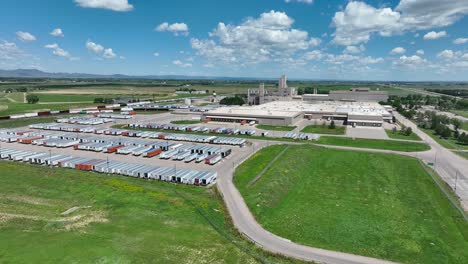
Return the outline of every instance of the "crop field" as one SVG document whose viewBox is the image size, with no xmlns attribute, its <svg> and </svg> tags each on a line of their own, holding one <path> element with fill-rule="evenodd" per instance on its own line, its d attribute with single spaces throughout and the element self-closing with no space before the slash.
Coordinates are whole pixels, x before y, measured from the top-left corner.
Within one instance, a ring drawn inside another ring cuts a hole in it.
<svg viewBox="0 0 468 264">
<path fill-rule="evenodd" d="M 328 125 L 311 125 L 303 128 L 301 132 L 307 133 L 324 134 L 343 135 L 346 133 L 346 127 L 344 126 L 337 126 L 333 129 L 328 127 Z"/>
<path fill-rule="evenodd" d="M 429 145 L 423 143 L 409 142 L 390 140 L 371 139 L 357 138 L 338 137 L 326 136 L 322 136 L 317 142 L 317 144 L 330 145 L 334 145 L 339 146 L 360 148 L 379 149 L 398 151 L 412 152 L 421 151 L 425 151 L 430 149 Z"/>
<path fill-rule="evenodd" d="M 214 189 L 201 188 L 120 177 L 116 177 L 65 169 L 51 168 L 5 162 L 0 162 L 0 262 L 5 263 L 152 263 L 156 262 L 171 263 L 257 263 L 258 259 L 265 262 L 292 263 L 289 260 L 269 255 L 238 236 L 226 217 L 222 202 Z"/>
<path fill-rule="evenodd" d="M 468 263 L 468 224 L 435 184 L 431 178 L 416 159 L 394 155 L 327 149 L 306 145 L 291 146 L 276 163 L 269 168 L 256 183 L 248 187 L 248 183 L 286 146 L 279 145 L 265 148 L 241 165 L 236 172 L 234 181 L 255 217 L 264 228 L 280 236 L 301 244 L 386 259 L 403 263 L 419 264 Z"/>
</svg>

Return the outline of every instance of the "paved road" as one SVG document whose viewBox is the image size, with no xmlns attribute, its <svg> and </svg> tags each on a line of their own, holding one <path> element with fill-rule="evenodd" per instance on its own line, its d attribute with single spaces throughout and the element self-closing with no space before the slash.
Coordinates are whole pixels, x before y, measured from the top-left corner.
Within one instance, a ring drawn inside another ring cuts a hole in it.
<svg viewBox="0 0 468 264">
<path fill-rule="evenodd" d="M 431 146 L 431 150 L 426 152 L 420 153 L 418 157 L 425 162 L 430 162 L 434 163 L 434 169 L 447 184 L 452 187 L 456 193 L 460 198 L 463 208 L 468 212 L 468 160 L 465 159 L 457 155 L 451 151 L 443 147 L 425 133 L 418 128 L 415 124 L 399 114 L 395 112 L 394 114 L 398 120 L 400 120 L 403 124 L 412 128 L 413 132 L 417 134 L 421 139 Z"/>
</svg>

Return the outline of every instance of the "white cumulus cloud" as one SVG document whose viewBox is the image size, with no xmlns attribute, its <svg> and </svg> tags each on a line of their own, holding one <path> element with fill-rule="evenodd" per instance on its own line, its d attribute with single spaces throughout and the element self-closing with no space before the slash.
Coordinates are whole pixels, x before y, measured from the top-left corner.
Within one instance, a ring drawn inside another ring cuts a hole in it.
<svg viewBox="0 0 468 264">
<path fill-rule="evenodd" d="M 441 52 L 437 54 L 437 57 L 444 59 L 450 59 L 454 58 L 455 54 L 452 50 L 445 50 L 441 51 Z"/>
<path fill-rule="evenodd" d="M 190 63 L 185 63 L 180 60 L 174 60 L 173 63 L 174 65 L 184 68 L 192 67 L 192 64 Z"/>
<path fill-rule="evenodd" d="M 57 28 L 55 29 L 54 30 L 50 32 L 50 35 L 57 37 L 64 37 L 64 34 L 62 30 L 63 29 Z"/>
<path fill-rule="evenodd" d="M 103 58 L 110 59 L 117 57 L 117 54 L 115 54 L 112 48 L 106 48 L 103 46 L 92 41 L 88 40 L 85 45 L 88 50 L 89 51 L 99 56 L 102 56 Z M 123 59 L 123 56 L 119 56 L 122 57 Z"/>
<path fill-rule="evenodd" d="M 155 28 L 156 31 L 163 32 L 171 32 L 175 35 L 177 36 L 181 35 L 186 36 L 189 34 L 189 29 L 187 24 L 183 23 L 177 23 L 169 24 L 168 22 L 164 22 Z"/>
<path fill-rule="evenodd" d="M 350 1 L 343 11 L 336 12 L 333 19 L 332 24 L 336 29 L 334 35 L 334 43 L 341 45 L 354 45 L 360 43 L 369 41 L 372 35 L 389 36 L 415 30 L 422 30 L 448 26 L 461 19 L 464 15 L 468 14 L 468 1 L 462 0 L 401 0 L 396 8 L 383 7 L 377 8 L 361 1 Z"/>
<path fill-rule="evenodd" d="M 344 53 L 353 54 L 361 53 L 361 52 L 365 51 L 365 49 L 364 45 L 357 46 L 349 45 L 351 46 L 346 46 L 345 50 L 343 51 Z"/>
<path fill-rule="evenodd" d="M 454 40 L 453 43 L 456 44 L 463 44 L 468 43 L 468 38 L 458 38 Z"/>
<path fill-rule="evenodd" d="M 45 48 L 53 50 L 52 51 L 53 55 L 60 57 L 62 57 L 67 58 L 71 60 L 78 59 L 72 56 L 69 52 L 63 49 L 56 43 L 53 44 L 49 44 L 44 46 Z"/>
<path fill-rule="evenodd" d="M 424 50 L 420 49 L 416 51 L 416 54 L 420 55 L 424 55 L 425 54 Z"/>
<path fill-rule="evenodd" d="M 213 61 L 234 62 L 238 62 L 252 64 L 275 60 L 286 62 L 284 58 L 288 58 L 292 55 L 300 51 L 305 51 L 311 47 L 319 45 L 321 41 L 319 38 L 310 38 L 308 32 L 293 28 L 294 20 L 285 13 L 272 10 L 272 11 L 263 13 L 258 17 L 254 18 L 252 17 L 246 18 L 241 24 L 227 24 L 220 22 L 217 27 L 209 33 L 210 39 L 199 39 L 193 38 L 191 41 L 192 48 L 196 50 L 197 54 L 205 57 Z"/>
<path fill-rule="evenodd" d="M 120 12 L 129 11 L 133 10 L 133 5 L 129 4 L 128 0 L 74 0 L 75 3 L 79 6 L 85 8 L 94 8 L 107 9 Z"/>
<path fill-rule="evenodd" d="M 404 54 L 406 51 L 406 49 L 402 47 L 397 47 L 393 49 L 390 52 L 391 55 Z"/>
<path fill-rule="evenodd" d="M 446 31 L 434 32 L 436 31 L 432 31 L 425 34 L 423 38 L 426 40 L 433 40 L 441 38 L 446 36 L 447 35 Z"/>
<path fill-rule="evenodd" d="M 30 33 L 28 32 L 27 32 L 20 31 L 16 32 L 16 34 L 20 40 L 26 42 L 35 41 L 36 39 L 36 37 Z"/>
</svg>

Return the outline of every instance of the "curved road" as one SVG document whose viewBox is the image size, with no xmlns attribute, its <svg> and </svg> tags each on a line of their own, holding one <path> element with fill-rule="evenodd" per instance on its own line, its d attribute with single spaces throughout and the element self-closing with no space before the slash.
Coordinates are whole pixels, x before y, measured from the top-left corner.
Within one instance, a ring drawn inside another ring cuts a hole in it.
<svg viewBox="0 0 468 264">
<path fill-rule="evenodd" d="M 217 182 L 217 186 L 224 199 L 227 208 L 235 226 L 240 232 L 257 245 L 268 251 L 301 260 L 332 264 L 373 264 L 396 263 L 388 261 L 346 253 L 316 248 L 302 245 L 295 243 L 271 233 L 263 228 L 256 220 L 250 211 L 243 198 L 233 183 L 234 166 L 222 172 Z M 445 181 L 451 186 L 457 181 L 457 187 L 456 193 L 460 196 L 464 209 L 468 208 L 468 161 L 458 156 L 452 152 L 440 146 L 437 142 L 420 130 L 415 125 L 396 113 L 396 117 L 406 125 L 412 127 L 413 131 L 423 139 L 433 149 L 423 152 L 404 152 L 373 149 L 367 149 L 333 146 L 323 146 L 321 147 L 393 154 L 398 154 L 408 156 L 415 157 L 425 162 L 434 162 L 434 168 L 444 181 Z M 254 149 L 258 150 L 266 146 L 265 142 L 254 141 Z M 454 178 L 459 177 L 458 181 Z M 283 144 L 286 142 L 278 142 Z"/>
<path fill-rule="evenodd" d="M 233 183 L 234 168 L 231 167 L 222 172 L 217 181 L 217 186 L 223 198 L 235 226 L 237 230 L 258 246 L 268 251 L 297 259 L 321 263 L 334 264 L 389 264 L 394 262 L 356 255 L 306 246 L 295 243 L 271 233 L 263 228 L 256 220 L 250 211 L 243 198 Z M 266 146 L 265 142 L 255 141 L 254 143 L 256 151 Z M 370 149 L 360 149 L 358 150 L 401 154 L 399 152 L 389 151 L 385 151 Z M 278 143 L 283 144 L 286 142 L 279 142 Z"/>
</svg>

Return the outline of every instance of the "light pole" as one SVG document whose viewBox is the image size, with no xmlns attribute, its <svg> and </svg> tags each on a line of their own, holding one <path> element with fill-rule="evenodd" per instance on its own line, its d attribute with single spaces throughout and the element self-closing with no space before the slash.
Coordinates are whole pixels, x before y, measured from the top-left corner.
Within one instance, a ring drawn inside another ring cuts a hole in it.
<svg viewBox="0 0 468 264">
<path fill-rule="evenodd" d="M 457 188 L 458 174 L 458 169 L 456 172 L 455 182 L 454 191 L 456 195 Z"/>
</svg>

